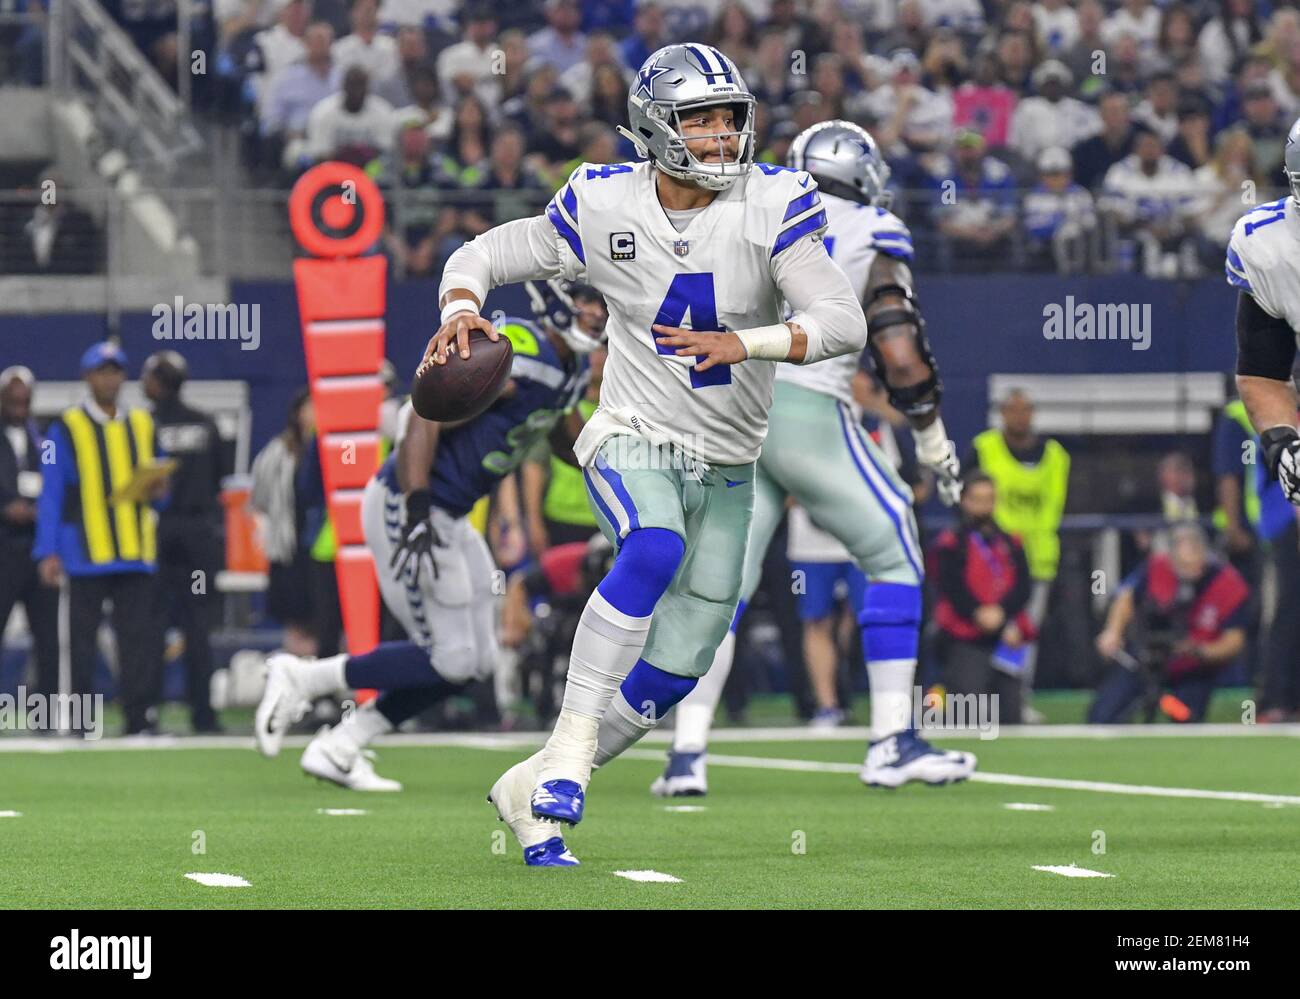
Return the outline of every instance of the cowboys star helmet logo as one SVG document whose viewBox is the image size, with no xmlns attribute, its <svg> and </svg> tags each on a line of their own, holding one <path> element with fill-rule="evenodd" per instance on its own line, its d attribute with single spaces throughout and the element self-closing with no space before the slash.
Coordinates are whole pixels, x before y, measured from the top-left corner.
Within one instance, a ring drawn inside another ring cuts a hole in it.
<svg viewBox="0 0 1300 999">
<path fill-rule="evenodd" d="M 642 92 L 648 100 L 654 100 L 653 89 L 655 81 L 661 76 L 672 71 L 672 67 L 662 67 L 656 62 L 642 68 L 638 76 L 639 84 L 637 92 L 639 96 Z"/>
</svg>

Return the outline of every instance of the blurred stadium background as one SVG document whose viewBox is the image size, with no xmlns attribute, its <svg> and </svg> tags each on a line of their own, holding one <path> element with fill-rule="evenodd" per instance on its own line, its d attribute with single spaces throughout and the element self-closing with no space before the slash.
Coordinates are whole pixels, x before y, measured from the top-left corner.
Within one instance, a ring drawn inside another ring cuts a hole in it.
<svg viewBox="0 0 1300 999">
<path fill-rule="evenodd" d="M 31 415 L 39 430 L 82 393 L 77 360 L 90 345 L 114 337 L 129 357 L 125 401 L 141 403 L 140 364 L 158 349 L 177 350 L 189 365 L 184 400 L 214 417 L 223 443 L 223 487 L 205 509 L 226 547 L 212 597 L 213 699 L 228 729 L 245 729 L 264 653 L 286 644 L 286 623 L 322 653 L 339 644 L 339 616 L 319 508 L 302 484 L 286 516 L 303 584 L 289 622 L 268 601 L 265 557 L 248 546 L 253 461 L 276 441 L 291 464 L 313 450 L 285 425 L 306 380 L 287 208 L 289 186 L 310 164 L 336 158 L 362 167 L 384 193 L 388 218 L 377 252 L 388 256 L 387 349 L 396 399 L 435 327 L 437 277 L 451 250 L 491 225 L 539 211 L 576 164 L 619 162 L 631 154 L 612 127 L 624 121 L 628 82 L 648 53 L 671 40 L 706 39 L 736 60 L 760 102 L 759 159 L 782 164 L 792 137 L 812 123 L 841 116 L 868 127 L 890 157 L 895 208 L 913 232 L 918 291 L 943 377 L 945 422 L 964 457 L 981 431 L 1002 426 L 1002 404 L 1032 404 L 1032 439 L 1055 438 L 1070 456 L 1058 564 L 1041 574 L 1046 595 L 1030 719 L 1082 721 L 1109 666 L 1094 645 L 1119 582 L 1161 544 L 1170 522 L 1196 520 L 1251 583 L 1246 652 L 1212 671 L 1219 720 L 1239 720 L 1245 699 L 1265 718 L 1289 721 L 1298 709 L 1295 519 L 1267 538 L 1251 513 L 1254 468 L 1241 460 L 1247 435 L 1232 417 L 1235 291 L 1223 280 L 1223 251 L 1236 218 L 1285 194 L 1280 167 L 1286 130 L 1300 112 L 1300 15 L 1292 3 L 1015 0 L 704 0 L 472 3 L 438 0 L 0 0 L 0 369 L 22 364 L 34 375 Z M 771 549 L 762 595 L 752 605 L 725 703 L 732 720 L 787 721 L 816 714 L 784 534 Z M 512 635 L 501 678 L 422 720 L 433 728 L 542 727 L 553 707 L 565 603 L 534 576 L 531 625 Z M 548 468 L 545 454 L 518 470 L 518 495 L 483 514 L 500 566 L 529 576 L 550 540 L 528 468 Z M 177 300 L 259 307 L 260 344 L 155 339 L 154 308 Z M 931 537 L 952 522 L 909 457 L 908 433 L 865 391 L 867 425 L 893 447 L 918 492 L 921 520 Z M 1129 339 L 1059 339 L 1049 334 L 1048 314 L 1082 305 L 1134 307 Z M 187 644 L 161 598 L 151 617 L 165 663 L 159 702 L 185 702 Z M 21 607 L 10 615 L 0 655 L 0 693 L 31 683 L 31 635 Z M 852 626 L 839 635 L 839 701 L 858 719 L 865 680 Z M 944 685 L 943 638 L 932 630 L 920 676 L 927 686 Z M 119 653 L 105 628 L 96 688 L 112 696 Z M 492 295 L 486 309 L 528 314 L 520 288 Z M 179 707 L 164 715 L 163 729 L 184 733 L 190 721 Z M 1159 683 L 1163 652 L 1136 650 Z"/>
</svg>

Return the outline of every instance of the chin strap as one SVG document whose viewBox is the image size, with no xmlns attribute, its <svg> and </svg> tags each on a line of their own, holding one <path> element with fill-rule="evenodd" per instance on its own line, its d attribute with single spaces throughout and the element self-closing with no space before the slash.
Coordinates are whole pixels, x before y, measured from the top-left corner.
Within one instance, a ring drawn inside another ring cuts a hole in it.
<svg viewBox="0 0 1300 999">
<path fill-rule="evenodd" d="M 905 304 L 881 310 L 871 315 L 868 321 L 868 345 L 879 379 L 885 386 L 890 403 L 909 417 L 921 417 L 930 414 L 938 407 L 942 394 L 942 383 L 939 377 L 937 362 L 930 348 L 925 332 L 925 323 L 912 289 L 900 284 L 886 284 L 873 289 L 867 303 L 867 312 L 876 300 L 886 295 L 901 295 Z M 884 329 L 900 325 L 911 326 L 918 353 L 931 371 L 929 377 L 921 383 L 901 388 L 892 387 L 883 375 L 886 364 L 873 335 Z"/>
</svg>

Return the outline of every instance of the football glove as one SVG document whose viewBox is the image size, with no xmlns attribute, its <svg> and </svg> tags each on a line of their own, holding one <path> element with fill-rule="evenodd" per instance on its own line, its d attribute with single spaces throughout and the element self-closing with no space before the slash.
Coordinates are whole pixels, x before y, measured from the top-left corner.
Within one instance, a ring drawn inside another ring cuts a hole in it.
<svg viewBox="0 0 1300 999">
<path fill-rule="evenodd" d="M 1265 431 L 1260 435 L 1267 467 L 1272 477 L 1278 481 L 1288 502 L 1300 507 L 1300 435 L 1294 427 L 1278 426 Z"/>
<path fill-rule="evenodd" d="M 936 476 L 936 484 L 941 502 L 946 506 L 954 506 L 959 502 L 962 490 L 960 461 L 957 456 L 955 446 L 951 440 L 944 438 L 934 441 L 926 439 L 928 435 L 919 432 L 915 437 L 917 444 L 917 458 L 920 463 L 933 471 Z"/>
<path fill-rule="evenodd" d="M 403 537 L 390 558 L 390 566 L 394 579 L 401 580 L 408 565 L 413 565 L 413 579 L 418 580 L 422 564 L 427 563 L 432 578 L 437 580 L 439 572 L 433 553 L 435 547 L 441 546 L 441 541 L 430 519 L 432 505 L 430 492 L 426 489 L 414 490 L 406 496 L 405 503 L 406 518 Z"/>
</svg>

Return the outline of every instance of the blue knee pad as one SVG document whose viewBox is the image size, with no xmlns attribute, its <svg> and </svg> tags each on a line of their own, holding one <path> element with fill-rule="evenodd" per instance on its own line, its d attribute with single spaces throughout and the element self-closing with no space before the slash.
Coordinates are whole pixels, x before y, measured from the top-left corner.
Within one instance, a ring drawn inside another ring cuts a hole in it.
<svg viewBox="0 0 1300 999">
<path fill-rule="evenodd" d="M 918 585 L 870 581 L 858 619 L 862 632 L 865 657 L 869 661 L 917 658 L 919 629 L 921 621 L 921 590 Z"/>
<path fill-rule="evenodd" d="M 672 707 L 686 697 L 698 682 L 698 678 L 681 676 L 664 671 L 642 659 L 638 660 L 620 687 L 620 692 L 631 708 L 642 715 L 650 715 L 656 722 Z"/>
<path fill-rule="evenodd" d="M 632 617 L 645 617 L 651 614 L 655 605 L 671 583 L 684 554 L 684 541 L 679 535 L 665 528 L 650 527 L 631 531 L 621 544 L 613 568 L 596 589 L 616 609 Z"/>
</svg>

